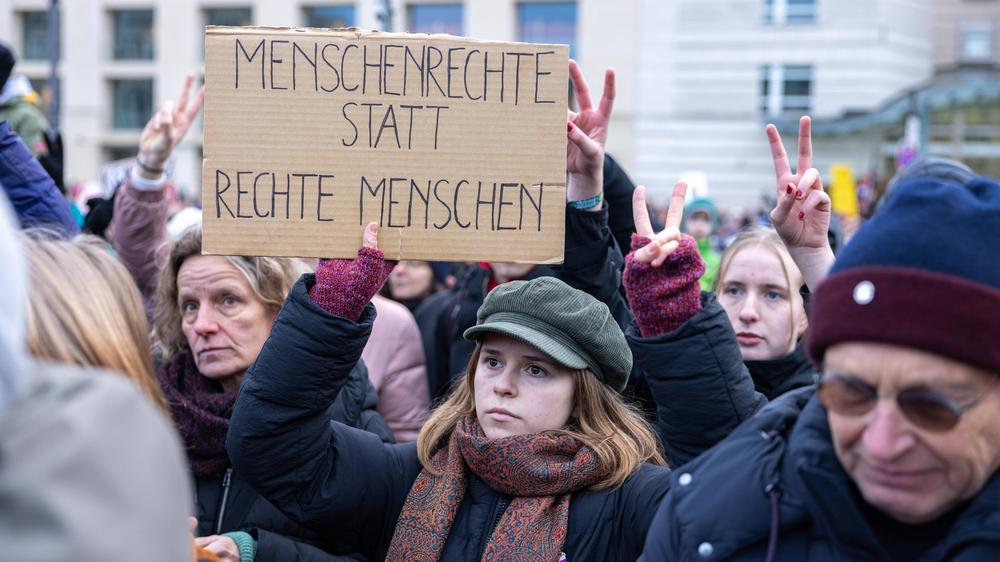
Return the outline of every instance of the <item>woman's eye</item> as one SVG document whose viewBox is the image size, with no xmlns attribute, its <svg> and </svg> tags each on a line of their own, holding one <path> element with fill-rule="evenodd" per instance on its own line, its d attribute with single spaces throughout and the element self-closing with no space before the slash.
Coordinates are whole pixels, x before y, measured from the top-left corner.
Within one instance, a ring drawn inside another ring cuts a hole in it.
<svg viewBox="0 0 1000 562">
<path fill-rule="evenodd" d="M 499 368 L 502 366 L 501 361 L 495 358 L 487 358 L 486 361 L 487 366 L 494 369 Z"/>
<path fill-rule="evenodd" d="M 738 296 L 740 295 L 742 291 L 737 287 L 729 287 L 723 290 L 726 295 L 733 296 Z"/>
<path fill-rule="evenodd" d="M 238 299 L 235 297 L 231 295 L 226 295 L 223 299 L 222 301 L 224 305 L 228 306 L 232 306 L 238 303 Z"/>
<path fill-rule="evenodd" d="M 770 300 L 780 300 L 784 298 L 782 293 L 781 293 L 777 291 L 768 291 L 765 295 L 766 298 Z"/>
<path fill-rule="evenodd" d="M 194 312 L 197 310 L 197 306 L 194 302 L 188 301 L 181 304 L 181 309 L 182 313 L 186 315 Z"/>
<path fill-rule="evenodd" d="M 535 377 L 545 377 L 548 373 L 543 368 L 536 365 L 529 365 L 526 370 L 529 375 Z"/>
</svg>

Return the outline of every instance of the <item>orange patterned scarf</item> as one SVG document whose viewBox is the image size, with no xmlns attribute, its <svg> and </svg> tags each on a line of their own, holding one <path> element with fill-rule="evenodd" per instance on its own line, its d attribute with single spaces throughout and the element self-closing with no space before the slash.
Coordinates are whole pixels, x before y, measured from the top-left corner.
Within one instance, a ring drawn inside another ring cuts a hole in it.
<svg viewBox="0 0 1000 562">
<path fill-rule="evenodd" d="M 591 450 L 573 438 L 553 432 L 514 436 L 493 440 L 487 439 L 474 415 L 459 419 L 446 447 L 437 451 L 431 459 L 432 467 L 443 474 L 438 477 L 423 470 L 410 490 L 397 523 L 386 560 L 392 562 L 435 561 L 439 559 L 467 487 L 467 469 L 472 471 L 495 491 L 514 497 L 484 549 L 482 561 L 519 560 L 545 562 L 555 562 L 559 559 L 567 533 L 570 494 L 598 483 L 608 473 Z"/>
</svg>

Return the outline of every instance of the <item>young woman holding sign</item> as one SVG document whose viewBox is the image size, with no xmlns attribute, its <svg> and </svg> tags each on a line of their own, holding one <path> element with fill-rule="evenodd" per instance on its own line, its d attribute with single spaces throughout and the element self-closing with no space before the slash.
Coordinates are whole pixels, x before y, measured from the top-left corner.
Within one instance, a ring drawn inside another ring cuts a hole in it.
<svg viewBox="0 0 1000 562">
<path fill-rule="evenodd" d="M 232 418 L 226 447 L 235 467 L 276 505 L 292 517 L 375 560 L 635 560 L 652 514 L 668 488 L 669 476 L 651 427 L 620 395 L 632 369 L 631 353 L 619 325 L 608 306 L 552 277 L 509 282 L 490 291 L 464 335 L 475 348 L 461 379 L 423 428 L 416 444 L 387 445 L 370 435 L 329 421 L 322 413 L 336 397 L 365 345 L 375 313 L 369 302 L 393 268 L 377 247 L 377 226 L 372 224 L 364 231 L 364 243 L 355 260 L 324 260 L 315 274 L 303 276 L 291 292 L 256 363 L 248 370 Z M 569 142 L 580 149 L 575 177 L 593 180 L 603 159 L 603 148 L 590 125 L 577 121 L 568 125 Z M 669 247 L 657 253 L 640 252 L 633 260 L 644 264 L 669 253 Z M 675 190 L 672 206 L 683 208 L 684 184 Z M 570 194 L 583 195 L 594 186 L 574 185 L 572 175 Z M 600 217 L 600 201 L 580 210 Z M 668 227 L 676 231 L 680 215 L 676 212 Z M 301 368 L 286 368 L 293 355 Z M 265 454 L 271 462 L 257 462 Z"/>
</svg>

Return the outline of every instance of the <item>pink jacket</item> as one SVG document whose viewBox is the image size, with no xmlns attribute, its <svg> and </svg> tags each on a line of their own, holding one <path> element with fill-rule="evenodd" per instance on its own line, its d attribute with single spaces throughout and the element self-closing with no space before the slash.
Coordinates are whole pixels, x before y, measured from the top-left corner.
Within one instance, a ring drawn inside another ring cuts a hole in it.
<svg viewBox="0 0 1000 562">
<path fill-rule="evenodd" d="M 144 297 L 148 299 L 152 296 L 160 269 L 165 265 L 165 258 L 169 252 L 167 226 L 168 202 L 165 196 L 166 188 L 147 190 L 137 189 L 131 185 L 131 180 L 127 180 L 119 189 L 115 199 L 113 220 L 112 243 L 120 259 L 129 271 Z"/>
<path fill-rule="evenodd" d="M 415 441 L 421 427 L 428 415 L 430 402 L 424 353 L 419 329 L 411 313 L 405 306 L 377 295 L 372 300 L 378 312 L 370 339 L 361 356 L 369 371 L 369 377 L 379 394 L 377 410 L 384 418 L 394 433 L 397 442 Z"/>
</svg>

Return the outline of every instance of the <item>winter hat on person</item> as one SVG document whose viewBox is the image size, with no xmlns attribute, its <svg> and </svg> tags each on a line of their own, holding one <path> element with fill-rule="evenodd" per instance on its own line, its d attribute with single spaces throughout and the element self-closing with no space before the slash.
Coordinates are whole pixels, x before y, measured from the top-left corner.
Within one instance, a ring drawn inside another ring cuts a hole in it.
<svg viewBox="0 0 1000 562">
<path fill-rule="evenodd" d="M 885 193 L 879 200 L 876 209 L 876 213 L 886 206 L 896 192 L 896 188 L 911 179 L 933 177 L 941 181 L 950 183 L 957 187 L 963 186 L 974 179 L 976 175 L 967 165 L 959 161 L 945 158 L 933 157 L 926 157 L 916 161 L 905 167 L 893 176 L 887 185 Z"/>
<path fill-rule="evenodd" d="M 717 208 L 711 200 L 706 198 L 698 198 L 693 200 L 685 206 L 681 230 L 686 232 L 686 223 L 690 216 L 696 213 L 703 213 L 707 215 L 712 225 L 713 232 L 718 228 L 719 218 Z"/>
<path fill-rule="evenodd" d="M 4 86 L 9 78 L 15 65 L 16 60 L 13 53 L 8 46 L 0 42 L 0 89 Z"/>
<path fill-rule="evenodd" d="M 477 313 L 477 324 L 465 331 L 464 338 L 477 341 L 487 333 L 496 333 L 512 337 L 534 347 L 560 364 L 572 369 L 589 369 L 606 385 L 621 393 L 624 388 L 632 367 L 632 355 L 623 333 L 606 305 L 585 292 L 575 289 L 554 277 L 542 277 L 527 281 L 513 281 L 500 285 L 489 293 Z"/>
<path fill-rule="evenodd" d="M 923 350 L 1000 374 L 1000 311 L 1000 183 L 979 176 L 960 187 L 950 178 L 927 175 L 911 178 L 898 185 L 885 207 L 863 226 L 840 253 L 828 277 L 818 287 L 811 304 L 808 349 L 814 360 L 821 364 L 826 348 L 840 342 L 878 342 Z"/>
</svg>

